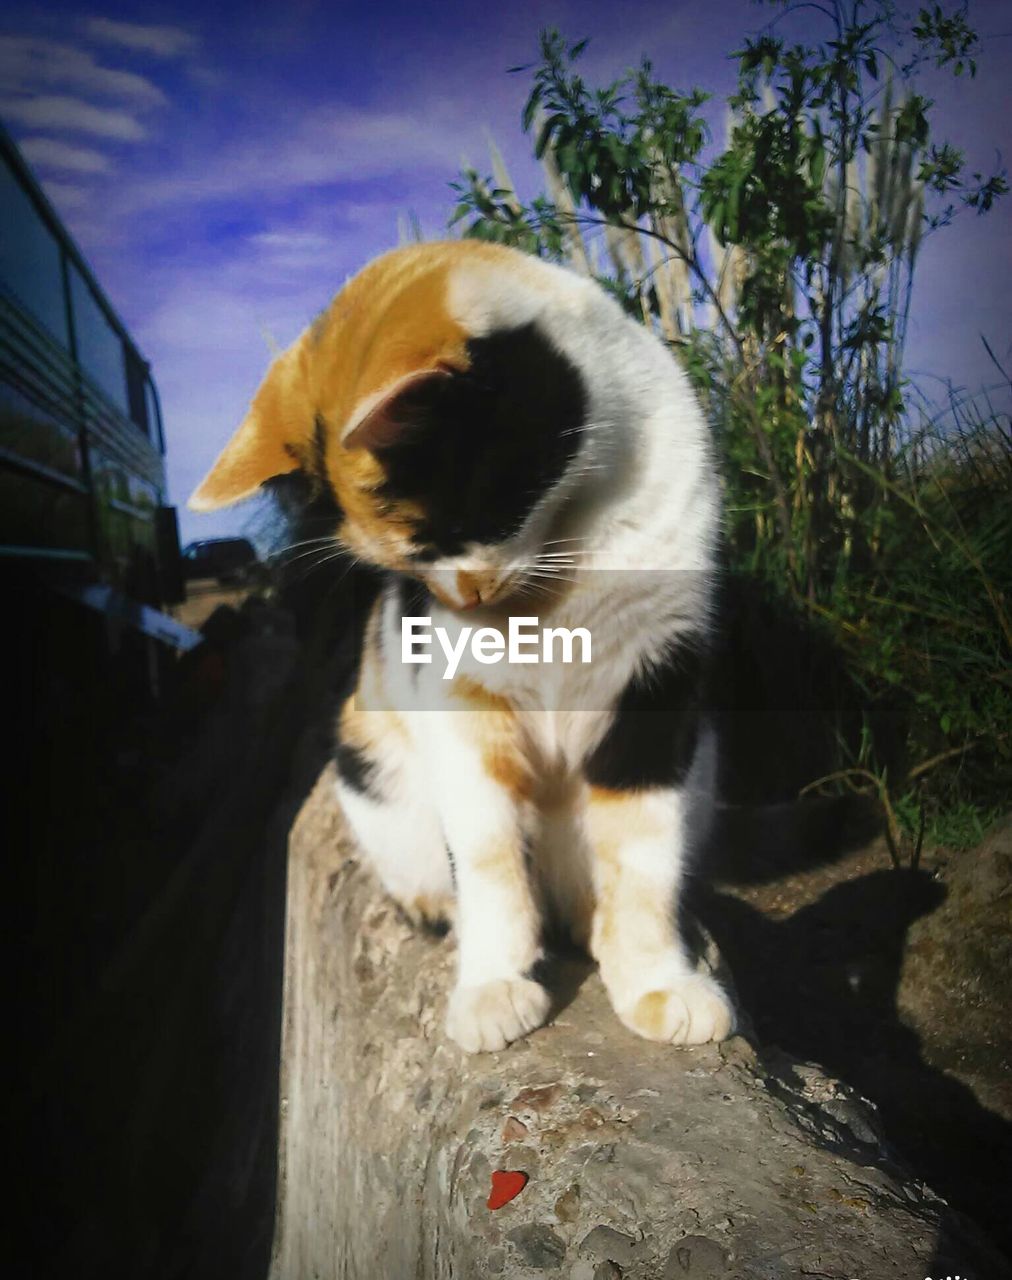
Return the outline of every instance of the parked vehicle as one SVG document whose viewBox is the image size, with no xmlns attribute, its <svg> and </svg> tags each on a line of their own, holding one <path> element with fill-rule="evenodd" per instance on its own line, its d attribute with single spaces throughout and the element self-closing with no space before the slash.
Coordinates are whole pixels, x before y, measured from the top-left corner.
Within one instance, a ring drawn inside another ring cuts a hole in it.
<svg viewBox="0 0 1012 1280">
<path fill-rule="evenodd" d="M 198 644 L 200 637 L 164 611 L 183 596 L 175 509 L 167 504 L 164 437 L 156 387 L 149 367 L 11 137 L 0 127 L 0 584 L 18 626 L 24 666 L 34 669 L 33 715 L 45 736 L 59 720 L 73 691 L 100 691 L 110 717 L 115 705 L 134 706 L 164 689 L 176 654 Z"/>
<path fill-rule="evenodd" d="M 173 599 L 178 589 L 178 545 L 174 509 L 166 506 L 165 445 L 157 393 L 151 371 L 11 138 L 0 128 L 0 560 L 22 564 L 61 582 L 100 583 L 136 602 L 157 608 Z"/>
<path fill-rule="evenodd" d="M 189 543 L 182 552 L 183 575 L 187 582 L 197 579 L 215 578 L 223 585 L 235 585 L 247 582 L 254 576 L 261 565 L 254 547 L 247 539 L 239 537 L 228 537 L 200 540 Z"/>
</svg>

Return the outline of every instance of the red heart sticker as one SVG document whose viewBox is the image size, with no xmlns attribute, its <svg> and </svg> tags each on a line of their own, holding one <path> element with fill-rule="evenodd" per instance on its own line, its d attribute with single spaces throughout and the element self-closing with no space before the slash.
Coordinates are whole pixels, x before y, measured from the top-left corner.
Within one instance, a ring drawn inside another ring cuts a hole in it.
<svg viewBox="0 0 1012 1280">
<path fill-rule="evenodd" d="M 492 1189 L 487 1201 L 487 1207 L 491 1210 L 497 1210 L 513 1200 L 523 1190 L 529 1179 L 526 1173 L 518 1171 L 502 1171 L 498 1170 L 491 1173 Z"/>
</svg>

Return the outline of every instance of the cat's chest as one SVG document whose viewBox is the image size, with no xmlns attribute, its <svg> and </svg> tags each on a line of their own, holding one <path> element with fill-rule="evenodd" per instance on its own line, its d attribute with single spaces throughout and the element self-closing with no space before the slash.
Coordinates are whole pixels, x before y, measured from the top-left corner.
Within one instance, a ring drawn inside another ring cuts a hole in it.
<svg viewBox="0 0 1012 1280">
<path fill-rule="evenodd" d="M 583 764 L 607 730 L 612 717 L 611 710 L 564 710 L 518 713 L 521 746 L 535 775 L 545 779 L 555 778 L 562 782 L 582 776 Z"/>
</svg>

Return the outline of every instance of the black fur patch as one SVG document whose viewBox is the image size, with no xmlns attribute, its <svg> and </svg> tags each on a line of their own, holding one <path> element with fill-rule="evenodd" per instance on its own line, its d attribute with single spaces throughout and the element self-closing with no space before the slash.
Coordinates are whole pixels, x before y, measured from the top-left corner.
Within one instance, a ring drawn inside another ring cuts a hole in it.
<svg viewBox="0 0 1012 1280">
<path fill-rule="evenodd" d="M 554 348 L 533 324 L 468 342 L 471 366 L 467 372 L 429 382 L 404 396 L 396 411 L 405 424 L 398 441 L 376 451 L 388 474 L 379 497 L 417 503 L 427 515 L 413 535 L 420 563 L 460 553 L 467 543 L 495 544 L 517 531 L 539 498 L 560 479 L 579 444 L 586 411 L 586 394 L 578 369 Z"/>
<path fill-rule="evenodd" d="M 314 420 L 314 429 L 309 470 L 321 492 L 334 501 L 335 506 L 339 506 L 335 492 L 326 465 L 326 424 L 321 415 L 317 414 Z"/>
<path fill-rule="evenodd" d="M 586 779 L 592 785 L 615 790 L 642 790 L 682 785 L 691 765 L 699 735 L 705 692 L 707 662 L 704 641 L 680 638 L 665 662 L 630 680 L 620 698 L 610 727 L 583 767 Z"/>
<path fill-rule="evenodd" d="M 335 745 L 335 761 L 338 772 L 343 782 L 352 790 L 359 794 L 369 795 L 374 798 L 380 798 L 375 786 L 375 777 L 377 770 L 375 763 L 358 748 L 341 740 L 338 735 Z"/>
<path fill-rule="evenodd" d="M 415 924 L 420 932 L 433 939 L 443 939 L 450 933 L 450 921 L 442 917 L 434 919 L 423 917 Z"/>
</svg>

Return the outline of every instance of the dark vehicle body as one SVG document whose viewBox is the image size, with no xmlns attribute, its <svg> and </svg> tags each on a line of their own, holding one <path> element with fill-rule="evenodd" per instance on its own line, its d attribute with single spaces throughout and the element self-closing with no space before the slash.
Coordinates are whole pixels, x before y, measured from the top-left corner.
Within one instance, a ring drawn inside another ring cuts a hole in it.
<svg viewBox="0 0 1012 1280">
<path fill-rule="evenodd" d="M 165 507 L 164 437 L 157 393 L 149 368 L 12 141 L 0 128 L 0 557 L 52 580 L 102 585 L 140 604 L 157 607 L 178 596 L 178 550 L 173 509 Z"/>
<path fill-rule="evenodd" d="M 225 586 L 249 581 L 259 567 L 259 561 L 254 547 L 247 539 L 239 537 L 224 537 L 194 541 L 188 544 L 182 552 L 183 577 L 187 581 L 205 578 L 215 578 Z"/>
</svg>

